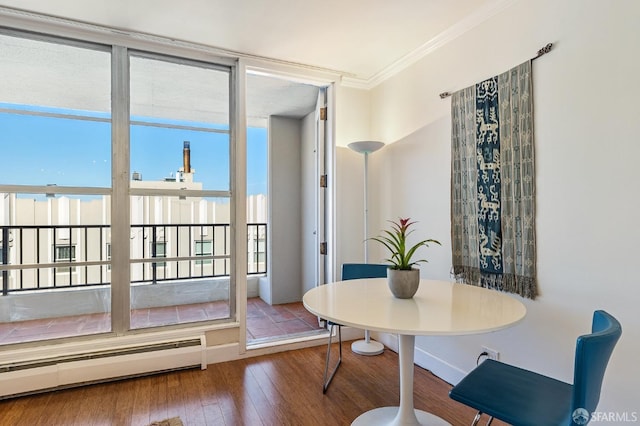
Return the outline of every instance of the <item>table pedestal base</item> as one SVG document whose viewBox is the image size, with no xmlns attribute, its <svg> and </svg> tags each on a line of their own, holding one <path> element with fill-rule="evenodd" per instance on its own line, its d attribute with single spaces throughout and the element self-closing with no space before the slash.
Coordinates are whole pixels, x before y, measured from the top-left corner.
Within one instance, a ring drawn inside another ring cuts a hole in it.
<svg viewBox="0 0 640 426">
<path fill-rule="evenodd" d="M 412 426 L 423 425 L 431 425 L 436 426 L 449 425 L 449 423 L 434 415 L 423 411 L 414 409 L 413 381 L 414 367 L 414 354 L 415 336 L 411 335 L 399 335 L 399 344 L 398 348 L 400 377 L 400 402 L 399 407 L 384 407 L 371 410 L 359 416 L 352 424 L 364 426 L 377 425 Z"/>
<path fill-rule="evenodd" d="M 439 417 L 427 412 L 419 410 L 414 410 L 417 421 L 417 423 L 407 423 L 398 418 L 399 407 L 382 407 L 365 412 L 353 421 L 352 426 L 364 426 L 387 425 L 417 425 L 450 426 L 450 423 L 447 422 Z"/>
</svg>

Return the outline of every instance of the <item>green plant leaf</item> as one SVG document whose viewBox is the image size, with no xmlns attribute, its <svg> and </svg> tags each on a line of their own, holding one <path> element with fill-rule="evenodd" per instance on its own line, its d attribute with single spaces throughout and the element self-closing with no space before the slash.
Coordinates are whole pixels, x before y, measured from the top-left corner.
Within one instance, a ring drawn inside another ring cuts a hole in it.
<svg viewBox="0 0 640 426">
<path fill-rule="evenodd" d="M 393 264 L 392 269 L 410 269 L 413 265 L 424 262 L 429 262 L 425 259 L 421 259 L 413 261 L 411 260 L 417 249 L 423 246 L 429 247 L 429 243 L 441 245 L 437 240 L 431 239 L 426 239 L 418 242 L 407 250 L 407 237 L 413 233 L 413 229 L 408 229 L 417 222 L 411 222 L 409 218 L 404 219 L 400 218 L 397 222 L 389 220 L 388 222 L 391 223 L 391 230 L 383 230 L 380 236 L 369 238 L 384 245 L 387 250 L 391 253 L 391 257 L 385 260 Z"/>
</svg>

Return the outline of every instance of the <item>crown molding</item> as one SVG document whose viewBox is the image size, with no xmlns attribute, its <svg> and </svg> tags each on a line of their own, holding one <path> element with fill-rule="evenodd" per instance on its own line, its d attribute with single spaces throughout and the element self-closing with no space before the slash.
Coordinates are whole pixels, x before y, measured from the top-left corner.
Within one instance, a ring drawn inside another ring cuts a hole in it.
<svg viewBox="0 0 640 426">
<path fill-rule="evenodd" d="M 480 9 L 464 18 L 446 30 L 440 33 L 422 45 L 400 58 L 369 78 L 353 77 L 344 76 L 342 79 L 341 85 L 348 87 L 366 90 L 372 89 L 420 60 L 436 50 L 454 40 L 506 9 L 519 0 L 496 0 L 489 3 Z"/>
</svg>

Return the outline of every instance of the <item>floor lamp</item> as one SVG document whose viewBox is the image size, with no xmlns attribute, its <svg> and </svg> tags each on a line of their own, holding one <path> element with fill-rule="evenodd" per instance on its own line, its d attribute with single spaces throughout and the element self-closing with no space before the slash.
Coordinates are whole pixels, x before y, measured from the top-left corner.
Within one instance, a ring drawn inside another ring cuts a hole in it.
<svg viewBox="0 0 640 426">
<path fill-rule="evenodd" d="M 364 262 L 368 263 L 368 177 L 368 155 L 380 149 L 384 146 L 384 142 L 372 141 L 359 141 L 348 144 L 349 148 L 358 153 L 364 154 Z M 353 342 L 351 346 L 353 352 L 362 355 L 377 355 L 383 353 L 384 347 L 381 343 L 370 340 L 370 331 L 365 329 L 365 339 Z"/>
</svg>

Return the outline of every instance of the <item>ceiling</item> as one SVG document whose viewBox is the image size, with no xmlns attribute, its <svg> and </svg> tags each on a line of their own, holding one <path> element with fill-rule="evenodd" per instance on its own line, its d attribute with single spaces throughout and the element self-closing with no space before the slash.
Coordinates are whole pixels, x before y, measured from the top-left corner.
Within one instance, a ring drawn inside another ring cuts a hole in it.
<svg viewBox="0 0 640 426">
<path fill-rule="evenodd" d="M 300 0 L 144 0 L 0 0 L 2 6 L 129 31 L 148 34 L 205 45 L 244 56 L 266 58 L 280 62 L 298 64 L 339 73 L 345 78 L 366 85 L 405 64 L 413 58 L 417 59 L 443 43 L 449 41 L 493 14 L 513 0 L 329 0 L 315 2 Z M 288 88 L 297 92 L 289 98 L 296 102 L 292 105 L 279 105 L 278 109 L 288 111 L 304 106 L 306 111 L 315 104 L 315 92 L 284 81 L 276 82 L 259 79 L 266 83 L 266 91 L 280 94 Z M 255 84 L 255 90 L 262 86 Z"/>
</svg>

